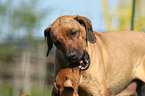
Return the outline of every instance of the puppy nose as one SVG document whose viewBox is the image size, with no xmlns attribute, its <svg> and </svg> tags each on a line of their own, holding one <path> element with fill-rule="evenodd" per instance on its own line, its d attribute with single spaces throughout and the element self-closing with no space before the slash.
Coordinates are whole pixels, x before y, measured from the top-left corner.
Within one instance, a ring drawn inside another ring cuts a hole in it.
<svg viewBox="0 0 145 96">
<path fill-rule="evenodd" d="M 66 58 L 69 59 L 75 59 L 76 55 L 76 52 L 72 52 L 68 54 L 66 54 Z"/>
</svg>

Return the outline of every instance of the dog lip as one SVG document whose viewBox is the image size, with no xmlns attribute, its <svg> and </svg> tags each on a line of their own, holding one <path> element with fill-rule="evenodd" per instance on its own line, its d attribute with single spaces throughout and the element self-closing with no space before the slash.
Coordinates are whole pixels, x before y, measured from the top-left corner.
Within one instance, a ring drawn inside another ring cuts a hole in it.
<svg viewBox="0 0 145 96">
<path fill-rule="evenodd" d="M 83 51 L 83 54 L 81 58 L 80 59 L 76 58 L 78 59 L 74 59 L 72 60 L 73 59 L 67 61 L 70 62 L 69 66 L 67 66 L 72 68 L 78 66 L 80 66 L 78 67 L 82 70 L 87 70 L 88 69 L 90 65 L 90 61 L 89 54 L 85 51 Z"/>
<path fill-rule="evenodd" d="M 91 63 L 87 60 L 82 60 L 81 59 L 79 68 L 82 70 L 87 70 L 89 68 L 90 64 Z"/>
<path fill-rule="evenodd" d="M 90 59 L 88 54 L 85 50 L 84 53 L 82 57 L 79 62 L 80 63 L 79 68 L 82 70 L 87 70 L 89 68 L 90 64 Z"/>
</svg>

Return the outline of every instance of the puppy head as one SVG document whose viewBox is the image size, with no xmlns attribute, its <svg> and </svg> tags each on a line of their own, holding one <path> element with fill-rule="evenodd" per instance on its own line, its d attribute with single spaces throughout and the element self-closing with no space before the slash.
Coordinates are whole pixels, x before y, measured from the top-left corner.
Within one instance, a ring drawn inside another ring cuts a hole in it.
<svg viewBox="0 0 145 96">
<path fill-rule="evenodd" d="M 74 16 L 64 16 L 60 17 L 44 31 L 45 39 L 47 43 L 48 47 L 48 51 L 47 54 L 48 56 L 49 52 L 53 46 L 53 42 L 55 44 L 56 48 L 60 50 L 65 56 L 66 58 L 69 62 L 73 62 L 79 60 L 83 55 L 83 51 L 85 50 L 86 46 L 86 38 L 90 43 L 94 43 L 96 42 L 96 38 L 94 34 L 93 33 L 91 21 L 88 18 L 76 15 Z"/>
<path fill-rule="evenodd" d="M 79 68 L 65 68 L 67 69 L 62 69 L 58 74 L 56 78 L 56 80 L 54 84 L 54 87 L 52 92 L 52 96 L 78 96 L 78 91 L 79 77 Z"/>
</svg>

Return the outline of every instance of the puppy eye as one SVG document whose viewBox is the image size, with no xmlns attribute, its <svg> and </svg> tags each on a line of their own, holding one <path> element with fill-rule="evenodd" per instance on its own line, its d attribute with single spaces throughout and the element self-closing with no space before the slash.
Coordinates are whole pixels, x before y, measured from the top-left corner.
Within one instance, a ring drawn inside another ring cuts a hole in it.
<svg viewBox="0 0 145 96">
<path fill-rule="evenodd" d="M 66 80 L 69 78 L 65 77 Z"/>
<path fill-rule="evenodd" d="M 70 33 L 72 38 L 74 38 L 76 36 L 77 32 L 78 32 L 80 31 L 75 31 Z"/>
</svg>

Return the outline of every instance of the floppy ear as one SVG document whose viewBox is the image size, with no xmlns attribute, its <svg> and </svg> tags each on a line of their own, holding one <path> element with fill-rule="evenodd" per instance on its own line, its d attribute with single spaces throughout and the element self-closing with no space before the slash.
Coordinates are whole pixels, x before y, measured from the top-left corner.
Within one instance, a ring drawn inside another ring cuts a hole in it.
<svg viewBox="0 0 145 96">
<path fill-rule="evenodd" d="M 73 88 L 73 87 L 72 83 L 70 79 L 69 79 L 65 81 L 63 85 L 65 87 L 69 87 Z"/>
<path fill-rule="evenodd" d="M 75 15 L 74 18 L 76 20 L 83 26 L 85 27 L 86 31 L 87 38 L 89 42 L 94 43 L 96 42 L 96 38 L 94 34 L 93 33 L 92 25 L 90 20 L 88 18 L 77 15 Z"/>
<path fill-rule="evenodd" d="M 47 30 L 46 28 L 44 32 L 45 40 L 48 46 L 48 49 L 46 55 L 47 57 L 49 54 L 49 53 L 53 46 L 53 44 L 50 34 L 50 29 L 51 31 L 50 26 L 48 26 Z"/>
<path fill-rule="evenodd" d="M 74 92 L 74 88 L 70 79 L 68 79 L 64 82 L 63 87 L 64 85 L 64 92 L 63 90 L 62 94 L 68 94 L 65 96 L 72 96 L 73 92 Z"/>
</svg>

